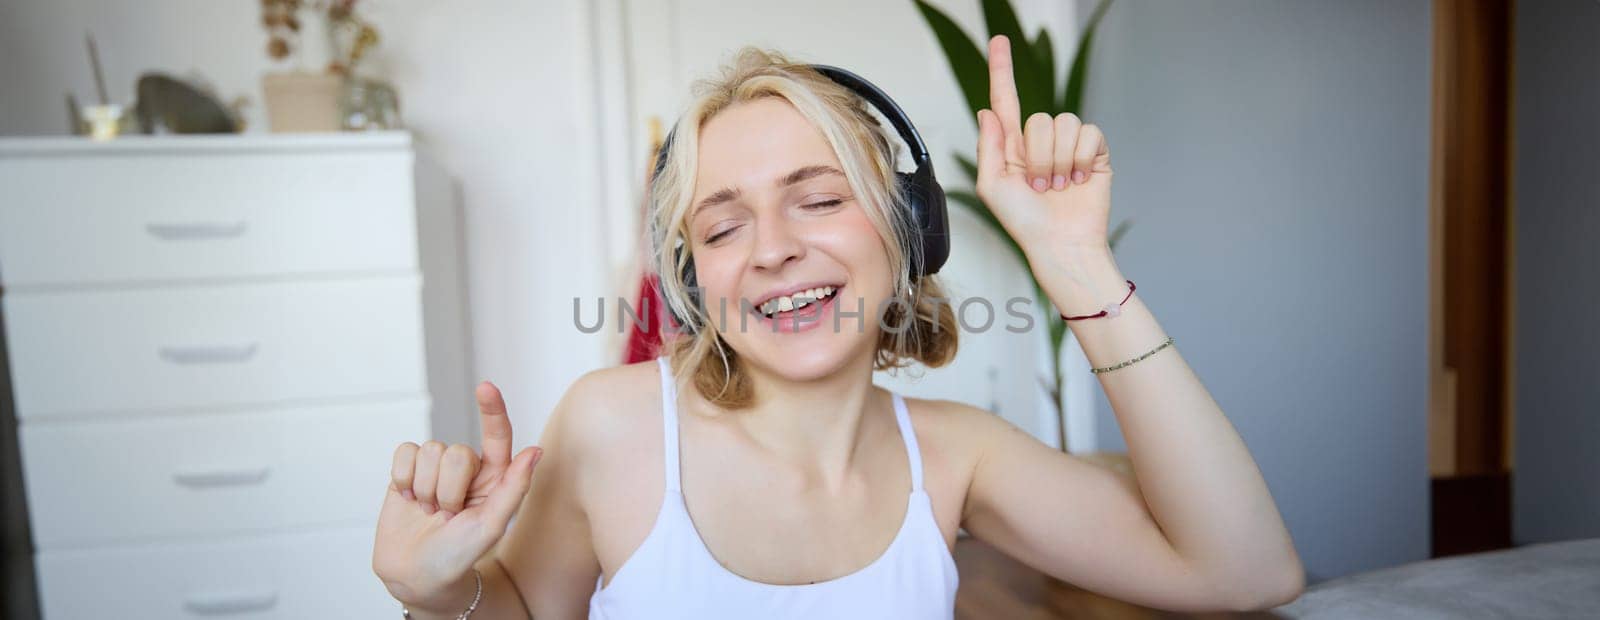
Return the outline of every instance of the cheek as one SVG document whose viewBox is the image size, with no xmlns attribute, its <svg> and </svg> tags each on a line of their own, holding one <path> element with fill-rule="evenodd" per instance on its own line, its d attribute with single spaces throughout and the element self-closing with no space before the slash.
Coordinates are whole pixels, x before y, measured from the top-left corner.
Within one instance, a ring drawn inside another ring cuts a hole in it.
<svg viewBox="0 0 1600 620">
<path fill-rule="evenodd" d="M 857 208 L 838 215 L 839 220 L 824 233 L 828 250 L 847 264 L 855 278 L 869 280 L 878 287 L 887 286 L 892 279 L 889 269 L 888 255 L 882 238 L 865 213 Z"/>
<path fill-rule="evenodd" d="M 702 262 L 697 260 L 697 283 L 708 300 L 714 302 L 717 298 L 727 297 L 731 301 L 735 301 L 734 297 L 739 275 L 739 268 L 736 261 L 728 260 L 722 260 L 716 257 L 709 257 Z M 709 307 L 715 307 L 714 304 L 707 303 Z"/>
</svg>

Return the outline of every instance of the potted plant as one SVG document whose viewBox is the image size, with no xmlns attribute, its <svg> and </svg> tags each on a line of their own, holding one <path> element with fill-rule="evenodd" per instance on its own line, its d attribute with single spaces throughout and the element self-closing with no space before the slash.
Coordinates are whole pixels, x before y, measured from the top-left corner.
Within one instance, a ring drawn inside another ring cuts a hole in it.
<svg viewBox="0 0 1600 620">
<path fill-rule="evenodd" d="M 1013 60 L 1022 118 L 1038 112 L 1054 115 L 1069 112 L 1079 115 L 1087 76 L 1088 59 L 1096 28 L 1111 4 L 1111 0 L 1100 0 L 1084 29 L 1065 81 L 1058 92 L 1053 44 L 1049 32 L 1041 28 L 1034 38 L 1026 38 L 1010 0 L 980 0 L 989 36 L 1006 35 L 1014 47 Z M 989 105 L 987 61 L 980 47 L 948 16 L 923 0 L 915 0 L 917 7 L 938 41 L 971 112 L 968 117 L 976 122 L 977 112 Z M 1065 322 L 1058 313 L 1046 311 L 1045 316 L 1049 332 L 1052 369 L 1050 378 L 1040 377 L 1040 382 L 1056 410 L 1061 450 L 1067 450 L 1066 420 L 1062 389 L 1066 380 L 1060 363 L 1067 332 Z M 1003 239 L 1023 266 L 1028 263 L 1021 248 L 1008 234 L 995 216 L 972 190 L 947 188 L 946 197 L 969 210 Z M 972 159 L 963 153 L 955 153 L 955 157 L 970 183 L 976 183 L 977 169 Z M 1108 236 L 1113 249 L 1132 223 L 1123 219 Z M 1049 309 L 1052 305 L 1035 278 L 1035 295 L 1041 306 Z"/>
<path fill-rule="evenodd" d="M 356 11 L 357 0 L 261 0 L 261 21 L 268 34 L 267 53 L 275 62 L 294 63 L 293 70 L 264 73 L 262 85 L 271 131 L 278 132 L 336 131 L 347 127 L 344 121 L 352 87 L 364 94 L 384 84 L 354 76 L 359 63 L 378 42 L 378 33 L 372 25 L 359 17 Z M 307 25 L 300 19 L 304 9 L 323 17 L 329 48 L 333 56 L 321 71 L 305 69 L 302 40 Z M 364 108 L 365 117 L 375 116 Z M 392 90 L 387 95 L 392 103 Z"/>
</svg>

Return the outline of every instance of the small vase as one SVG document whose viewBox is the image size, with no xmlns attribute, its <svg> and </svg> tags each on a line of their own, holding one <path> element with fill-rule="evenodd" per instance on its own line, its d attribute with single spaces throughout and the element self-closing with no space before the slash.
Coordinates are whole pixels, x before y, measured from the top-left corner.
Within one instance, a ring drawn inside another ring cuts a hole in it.
<svg viewBox="0 0 1600 620">
<path fill-rule="evenodd" d="M 339 102 L 343 79 L 336 75 L 301 72 L 288 73 L 268 73 L 263 75 L 262 85 L 270 129 L 273 133 L 296 132 L 331 132 L 340 130 Z"/>
</svg>

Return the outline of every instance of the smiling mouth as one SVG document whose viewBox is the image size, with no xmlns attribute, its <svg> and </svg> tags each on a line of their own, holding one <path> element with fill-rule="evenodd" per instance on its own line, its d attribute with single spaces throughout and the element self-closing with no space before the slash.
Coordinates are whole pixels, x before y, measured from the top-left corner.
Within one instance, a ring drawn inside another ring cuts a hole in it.
<svg viewBox="0 0 1600 620">
<path fill-rule="evenodd" d="M 763 318 L 771 320 L 779 320 L 793 317 L 797 315 L 806 315 L 810 311 L 814 311 L 822 306 L 828 301 L 837 296 L 842 287 L 830 286 L 823 286 L 785 296 L 780 296 L 767 301 L 755 309 L 754 313 Z"/>
</svg>

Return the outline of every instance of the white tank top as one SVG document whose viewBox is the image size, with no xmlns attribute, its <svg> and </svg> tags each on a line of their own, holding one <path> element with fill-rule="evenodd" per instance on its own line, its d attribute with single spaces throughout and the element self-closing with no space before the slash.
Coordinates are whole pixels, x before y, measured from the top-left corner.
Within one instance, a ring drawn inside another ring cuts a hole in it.
<svg viewBox="0 0 1600 620">
<path fill-rule="evenodd" d="M 867 566 L 842 577 L 812 584 L 776 585 L 749 580 L 723 567 L 704 545 L 689 515 L 680 487 L 678 427 L 675 383 L 666 357 L 660 357 L 665 447 L 665 494 L 652 530 L 607 585 L 602 574 L 590 601 L 589 619 L 654 619 L 791 618 L 952 619 L 958 581 L 957 568 L 935 519 L 932 504 L 923 487 L 923 469 L 917 442 L 902 396 L 894 392 L 895 415 L 910 461 L 911 483 L 903 524 L 886 550 Z"/>
</svg>

